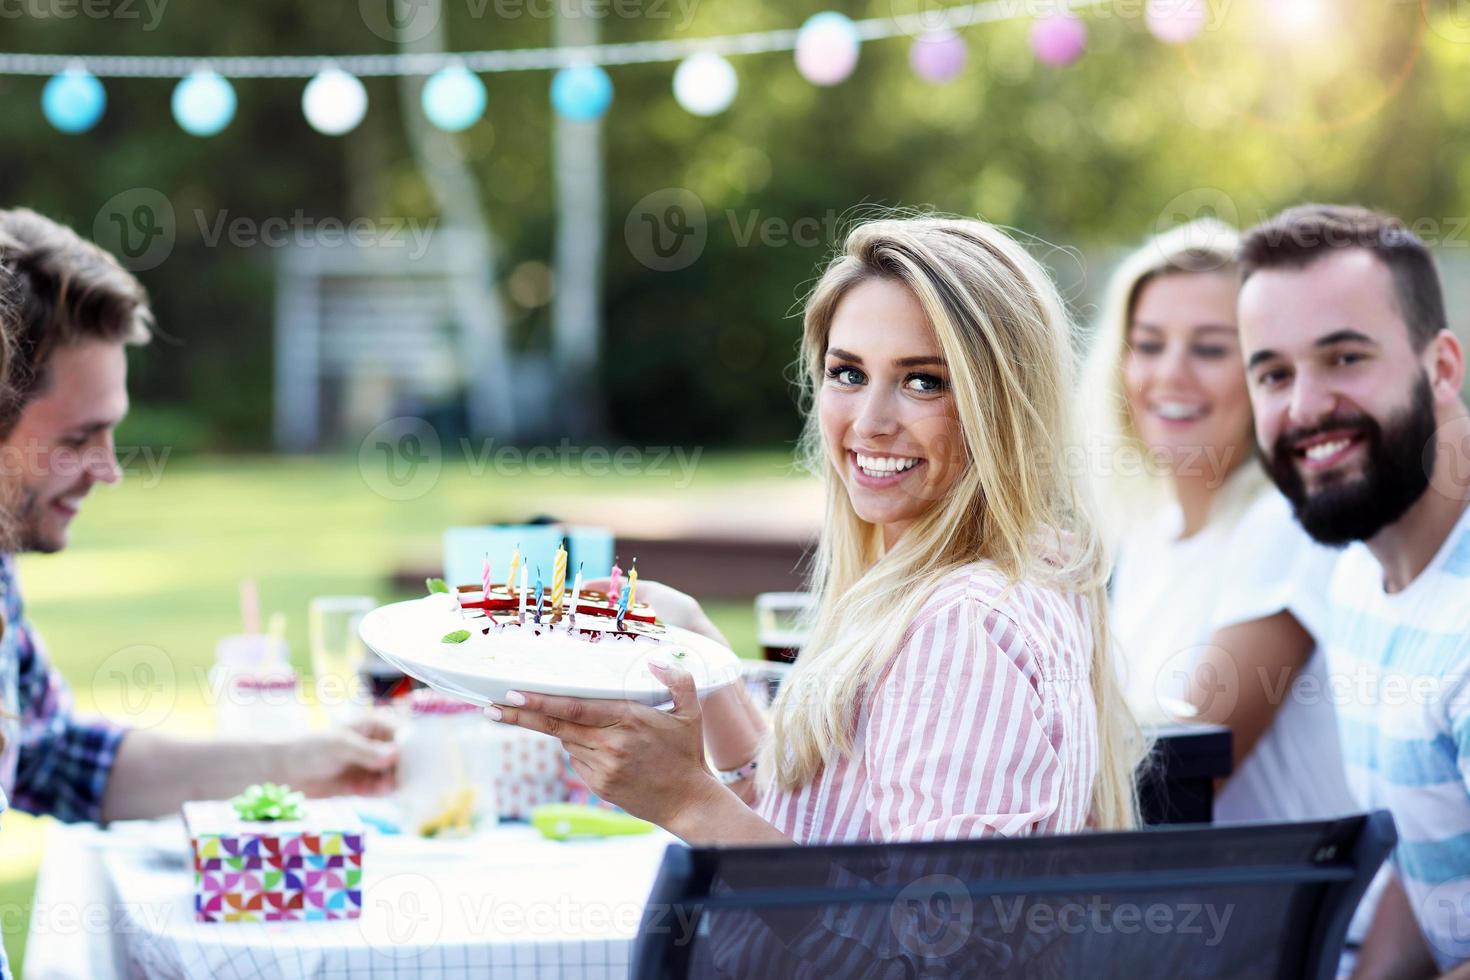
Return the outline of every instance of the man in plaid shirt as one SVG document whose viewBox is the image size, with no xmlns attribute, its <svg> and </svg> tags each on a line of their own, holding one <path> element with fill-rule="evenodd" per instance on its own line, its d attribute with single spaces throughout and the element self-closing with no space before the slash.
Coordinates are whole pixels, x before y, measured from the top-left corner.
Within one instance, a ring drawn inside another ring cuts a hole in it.
<svg viewBox="0 0 1470 980">
<path fill-rule="evenodd" d="M 313 795 L 382 792 L 392 785 L 396 756 L 389 728 L 380 722 L 281 740 L 195 740 L 143 728 L 130 729 L 73 716 L 70 692 L 25 617 L 13 556 L 15 551 L 57 552 L 66 546 L 69 525 L 93 485 L 118 482 L 122 474 L 114 456 L 113 431 L 128 411 L 125 346 L 147 343 L 152 320 L 143 286 L 108 254 L 66 228 L 23 208 L 0 212 L 0 273 L 8 279 L 9 315 L 0 314 L 11 342 L 10 384 L 0 404 L 0 447 L 6 464 L 0 522 L 0 582 L 4 603 L 4 634 L 0 638 L 0 787 L 17 808 L 70 821 L 101 821 L 161 815 L 176 810 L 184 800 L 225 798 L 258 781 L 284 782 Z"/>
<path fill-rule="evenodd" d="M 0 786 L 8 788 L 11 805 L 30 813 L 46 813 L 65 821 L 99 821 L 104 793 L 125 729 L 99 720 L 89 721 L 72 717 L 70 689 L 48 660 L 41 642 L 25 618 L 12 555 L 0 556 L 0 587 L 3 591 L 5 635 L 0 641 L 0 681 L 8 716 L 4 751 L 0 755 Z"/>
</svg>

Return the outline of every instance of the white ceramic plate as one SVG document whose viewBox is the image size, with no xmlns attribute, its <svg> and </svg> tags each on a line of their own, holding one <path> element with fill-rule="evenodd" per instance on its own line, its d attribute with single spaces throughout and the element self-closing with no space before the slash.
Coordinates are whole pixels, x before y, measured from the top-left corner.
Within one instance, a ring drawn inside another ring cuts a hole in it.
<svg viewBox="0 0 1470 980">
<path fill-rule="evenodd" d="M 649 659 L 660 659 L 691 672 L 701 697 L 741 679 L 740 661 L 728 647 L 681 628 L 670 627 L 660 642 L 605 639 L 596 643 L 576 643 L 561 635 L 530 640 L 511 631 L 480 638 L 477 625 L 462 620 L 452 596 L 440 594 L 378 607 L 363 618 L 359 632 L 365 644 L 385 660 L 407 674 L 444 693 L 482 705 L 502 703 L 508 690 L 597 699 L 624 699 L 652 705 L 668 703 L 668 689 L 653 677 L 647 666 Z M 441 642 L 447 632 L 470 627 L 473 638 L 459 645 Z"/>
</svg>

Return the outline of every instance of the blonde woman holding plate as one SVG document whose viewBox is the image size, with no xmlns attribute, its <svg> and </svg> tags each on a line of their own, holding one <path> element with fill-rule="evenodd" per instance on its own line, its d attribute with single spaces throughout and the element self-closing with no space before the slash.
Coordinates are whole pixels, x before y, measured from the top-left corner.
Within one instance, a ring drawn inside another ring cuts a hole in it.
<svg viewBox="0 0 1470 980">
<path fill-rule="evenodd" d="M 1065 464 L 1072 429 L 1069 324 L 1053 286 L 1038 263 L 1004 233 L 979 221 L 917 218 L 868 222 L 855 229 L 806 302 L 802 356 L 809 405 L 805 443 L 810 463 L 826 485 L 826 515 L 811 584 L 818 601 L 812 638 L 771 710 L 769 728 L 733 688 L 699 703 L 690 674 L 670 665 L 659 672 L 673 693 L 674 711 L 524 693 L 490 713 L 501 720 L 559 737 L 593 792 L 695 844 L 812 843 L 1036 834 L 1131 826 L 1135 819 L 1133 778 L 1142 740 L 1121 696 L 1107 641 L 1103 555 L 1077 480 Z M 647 594 L 673 623 L 711 629 L 693 601 L 670 590 Z M 715 765 L 734 774 L 721 780 L 705 763 L 707 739 Z M 729 757 L 742 744 L 755 755 Z"/>
</svg>

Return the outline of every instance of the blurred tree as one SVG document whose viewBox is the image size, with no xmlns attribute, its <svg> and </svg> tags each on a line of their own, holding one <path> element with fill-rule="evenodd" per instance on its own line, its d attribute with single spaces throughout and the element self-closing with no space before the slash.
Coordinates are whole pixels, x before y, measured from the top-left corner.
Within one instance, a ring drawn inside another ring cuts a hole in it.
<svg viewBox="0 0 1470 980">
<path fill-rule="evenodd" d="M 911 74 L 907 38 L 866 43 L 853 78 L 828 90 L 801 80 L 788 53 L 735 59 L 742 89 L 730 110 L 710 120 L 686 114 L 670 94 L 673 64 L 611 68 L 617 94 L 604 124 L 606 187 L 603 389 L 611 431 L 626 439 L 710 444 L 783 442 L 798 428 L 787 378 L 799 333 L 799 301 L 846 224 L 877 206 L 915 206 L 981 216 L 1090 256 L 1206 210 L 1243 225 L 1302 197 L 1365 201 L 1425 222 L 1420 231 L 1446 248 L 1467 244 L 1461 221 L 1470 184 L 1470 97 L 1460 82 L 1470 43 L 1449 2 L 1341 0 L 1316 21 L 1279 19 L 1283 4 L 1254 0 L 1213 4 L 1209 29 L 1188 46 L 1165 46 L 1144 30 L 1141 0 L 1116 0 L 1088 14 L 1088 54 L 1063 70 L 1036 64 L 1023 20 L 968 28 L 969 65 L 952 84 L 932 86 Z M 301 80 L 238 80 L 239 115 L 220 136 L 202 140 L 180 132 L 167 110 L 171 81 L 108 80 L 109 109 L 95 132 L 71 137 L 52 131 L 39 113 L 40 78 L 0 77 L 0 203 L 27 203 L 88 233 L 107 200 L 136 187 L 160 190 L 175 208 L 178 241 L 165 263 L 143 273 L 169 339 L 136 358 L 136 400 L 192 414 L 217 448 L 263 448 L 269 436 L 272 249 L 214 239 L 220 221 L 241 217 L 435 218 L 435 203 L 408 149 L 396 85 L 369 78 L 370 112 L 360 128 L 338 140 L 314 133 L 300 115 Z M 154 54 L 358 53 L 394 50 L 392 40 L 371 29 L 389 0 L 318 6 L 285 1 L 165 5 L 155 24 L 146 6 L 113 1 L 111 20 L 56 16 L 64 0 L 27 0 L 25 17 L 4 19 L 5 48 L 16 51 Z M 488 116 L 457 138 L 478 179 L 503 251 L 502 274 L 552 259 L 554 232 L 549 73 L 490 75 Z M 700 36 L 795 26 L 825 5 L 811 0 L 613 0 L 596 4 L 605 42 Z M 456 50 L 549 45 L 555 0 L 444 0 L 445 33 Z M 648 257 L 641 214 L 650 193 L 684 189 L 703 211 L 704 247 L 683 267 L 662 272 Z M 512 344 L 520 350 L 550 347 L 547 298 L 523 287 L 505 299 Z M 1083 318 L 1098 277 L 1082 256 L 1042 246 Z M 856 17 L 916 12 L 926 0 L 854 0 L 829 4 Z"/>
</svg>

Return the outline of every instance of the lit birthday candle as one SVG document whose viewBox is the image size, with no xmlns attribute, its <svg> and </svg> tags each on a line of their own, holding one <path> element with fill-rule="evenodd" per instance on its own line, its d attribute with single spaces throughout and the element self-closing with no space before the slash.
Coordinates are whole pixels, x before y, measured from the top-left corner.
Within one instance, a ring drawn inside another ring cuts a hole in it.
<svg viewBox="0 0 1470 980">
<path fill-rule="evenodd" d="M 551 605 L 553 614 L 559 613 L 562 607 L 565 589 L 567 565 L 567 553 L 564 540 L 554 556 L 553 572 L 551 590 Z"/>
<path fill-rule="evenodd" d="M 489 600 L 492 582 L 491 566 L 488 557 L 488 552 L 484 559 L 482 571 L 482 583 L 485 600 Z"/>
<path fill-rule="evenodd" d="M 538 568 L 538 575 L 536 580 L 535 593 L 535 610 L 534 617 L 535 623 L 540 625 L 544 608 L 544 602 L 545 598 L 542 580 L 541 580 Z"/>
<path fill-rule="evenodd" d="M 629 571 L 628 580 L 628 596 L 627 605 L 631 607 L 635 599 L 636 589 L 636 583 L 638 575 L 636 568 L 636 556 Z"/>
<path fill-rule="evenodd" d="M 616 619 L 617 625 L 621 629 L 626 614 L 629 606 L 631 595 L 631 585 L 625 585 L 622 592 L 618 603 Z"/>
<path fill-rule="evenodd" d="M 574 580 L 572 592 L 570 612 L 568 619 L 568 631 L 575 630 L 576 619 L 583 579 L 583 564 L 580 562 Z"/>
<path fill-rule="evenodd" d="M 527 567 L 523 564 L 520 569 L 520 577 L 518 593 L 519 600 L 518 615 L 518 623 L 524 624 L 527 611 L 527 594 L 528 590 L 527 581 Z"/>
<path fill-rule="evenodd" d="M 623 573 L 621 569 L 616 563 L 616 557 L 611 569 L 609 593 L 609 602 L 615 604 L 618 600 L 621 594 L 621 589 Z"/>
<path fill-rule="evenodd" d="M 506 582 L 508 590 L 514 588 L 516 581 L 516 574 L 521 562 L 521 557 L 518 543 L 514 549 L 510 561 Z"/>
</svg>

